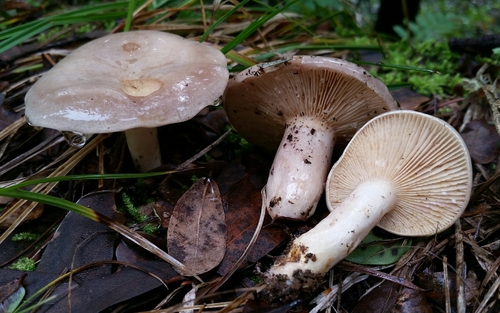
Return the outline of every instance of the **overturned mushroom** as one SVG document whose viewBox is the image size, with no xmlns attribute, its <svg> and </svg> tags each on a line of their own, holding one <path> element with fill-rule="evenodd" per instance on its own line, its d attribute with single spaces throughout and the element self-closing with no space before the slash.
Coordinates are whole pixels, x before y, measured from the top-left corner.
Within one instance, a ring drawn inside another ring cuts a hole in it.
<svg viewBox="0 0 500 313">
<path fill-rule="evenodd" d="M 444 121 L 434 117 L 412 111 L 395 111 L 378 116 L 369 122 L 354 136 L 341 157 L 331 170 L 328 176 L 326 188 L 327 203 L 331 213 L 314 227 L 294 240 L 287 254 L 279 259 L 266 274 L 266 280 L 272 289 L 283 294 L 293 291 L 291 286 L 297 286 L 307 292 L 308 286 L 301 285 L 301 281 L 319 279 L 330 269 L 354 250 L 372 228 L 378 226 L 390 232 L 405 236 L 428 236 L 442 231 L 453 225 L 467 206 L 471 192 L 472 178 L 472 170 L 469 152 L 457 131 Z"/>
<path fill-rule="evenodd" d="M 256 65 L 242 72 L 229 82 L 223 100 L 229 121 L 240 134 L 251 143 L 271 150 L 278 149 L 264 191 L 264 200 L 268 211 L 273 219 L 282 219 L 305 220 L 313 214 L 323 190 L 335 141 L 347 143 L 357 129 L 373 117 L 384 112 L 397 109 L 397 104 L 383 83 L 369 74 L 362 67 L 339 59 L 309 56 L 295 56 L 282 61 Z"/>
<path fill-rule="evenodd" d="M 227 84 L 228 72 L 224 55 L 214 47 L 189 40 L 173 34 L 150 30 L 112 34 L 92 41 L 75 50 L 40 78 L 32 87 L 26 95 L 26 115 L 29 121 L 33 125 L 81 134 L 125 131 L 130 153 L 138 170 L 147 171 L 162 164 L 155 127 L 184 121 L 193 117 L 203 108 L 218 102 Z"/>
</svg>

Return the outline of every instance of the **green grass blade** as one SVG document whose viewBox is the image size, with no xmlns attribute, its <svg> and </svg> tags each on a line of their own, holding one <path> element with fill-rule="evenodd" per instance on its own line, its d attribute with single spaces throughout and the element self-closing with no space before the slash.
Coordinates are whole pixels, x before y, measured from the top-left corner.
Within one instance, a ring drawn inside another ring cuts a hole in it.
<svg viewBox="0 0 500 313">
<path fill-rule="evenodd" d="M 45 22 L 46 23 L 45 19 L 39 19 L 41 20 L 36 20 L 12 27 L 10 27 L 7 29 L 0 31 L 0 40 L 3 40 L 11 37 L 19 33 L 25 32 L 27 29 L 31 29 L 35 26 L 33 25 L 38 25 Z"/>
<path fill-rule="evenodd" d="M 112 13 L 96 14 L 85 16 L 62 17 L 55 18 L 51 21 L 53 26 L 66 25 L 70 24 L 85 23 L 99 21 L 104 21 L 120 19 L 126 17 L 126 12 L 110 12 Z"/>
<path fill-rule="evenodd" d="M 352 61 L 353 63 L 360 64 L 374 65 L 377 66 L 384 68 L 389 68 L 407 70 L 424 72 L 437 74 L 441 74 L 441 73 L 435 70 L 430 69 L 411 66 L 393 64 L 389 64 L 381 62 L 373 63 L 375 62 L 356 61 Z"/>
<path fill-rule="evenodd" d="M 128 1 L 122 1 L 124 2 L 108 3 L 110 4 L 93 5 L 77 9 L 77 10 L 70 11 L 56 15 L 52 17 L 44 17 L 50 19 L 60 17 L 72 17 L 83 16 L 97 13 L 101 13 L 106 11 L 123 10 L 128 7 Z"/>
<path fill-rule="evenodd" d="M 379 51 L 380 47 L 376 45 L 369 45 L 347 44 L 300 44 L 296 44 L 284 45 L 280 47 L 275 48 L 273 52 L 269 52 L 253 57 L 255 60 L 260 61 L 266 60 L 277 55 L 288 52 L 294 50 L 314 50 L 329 49 L 334 51 L 337 50 L 349 49 L 350 50 L 364 50 Z"/>
<path fill-rule="evenodd" d="M 155 1 L 151 4 L 150 4 L 149 8 L 153 10 L 163 8 L 171 8 L 173 7 L 172 3 L 168 3 L 172 1 L 171 0 L 167 0 L 162 2 L 158 1 Z M 147 25 L 156 24 L 158 20 L 163 20 L 167 16 L 172 16 L 172 12 L 164 12 L 159 14 L 158 14 L 146 22 L 144 23 Z M 180 9 L 191 6 L 195 3 L 199 3 L 199 0 L 186 0 L 177 4 L 176 3 L 175 8 Z"/>
<path fill-rule="evenodd" d="M 53 16 L 45 17 L 35 21 L 29 22 L 0 31 L 0 40 L 13 36 L 25 30 L 26 29 L 31 28 L 39 23 L 47 23 L 61 21 L 71 22 L 71 18 L 93 15 L 92 14 L 102 13 L 106 11 L 122 10 L 127 7 L 128 2 L 120 2 L 118 3 L 110 4 L 87 7 Z M 121 17 L 125 16 L 123 10 Z"/>
<path fill-rule="evenodd" d="M 37 311 L 34 309 L 41 307 L 43 304 L 48 303 L 57 298 L 53 295 L 34 304 L 27 307 L 22 303 L 17 309 L 12 312 L 15 313 L 26 313 L 32 311 Z M 33 297 L 32 295 L 31 297 L 26 300 L 25 302 L 28 303 L 27 301 Z M 64 278 L 67 276 L 63 275 L 63 279 Z M 37 293 L 34 295 L 38 295 L 38 291 Z M 42 291 L 46 289 L 46 288 L 42 290 Z"/>
<path fill-rule="evenodd" d="M 41 20 L 33 24 L 29 27 L 18 33 L 14 36 L 0 42 L 0 53 L 1 53 L 9 49 L 42 32 L 48 29 L 52 26 L 47 20 Z"/>
<path fill-rule="evenodd" d="M 114 230 L 138 245 L 177 268 L 181 269 L 188 272 L 191 272 L 186 266 L 178 261 L 143 237 L 121 224 L 105 216 L 86 207 L 61 198 L 56 197 L 23 190 L 0 188 L 0 195 L 14 198 L 37 202 L 71 211 L 97 222 L 101 223 Z M 193 276 L 201 281 L 195 274 Z"/>
<path fill-rule="evenodd" d="M 1 53 L 29 39 L 54 26 L 61 25 L 81 23 L 86 23 L 96 21 L 112 20 L 125 17 L 127 13 L 125 10 L 127 8 L 128 2 L 117 2 L 108 4 L 96 5 L 90 6 L 53 16 L 45 17 L 35 21 L 26 23 L 18 26 L 12 27 L 6 30 L 0 31 L 0 45 L 0 53 Z"/>
<path fill-rule="evenodd" d="M 387 87 L 389 91 L 403 88 L 409 88 L 413 86 L 413 84 L 409 83 L 396 83 L 392 84 L 388 84 Z"/>
<path fill-rule="evenodd" d="M 206 40 L 206 39 L 209 35 L 218 25 L 224 21 L 229 17 L 234 14 L 237 10 L 249 1 L 250 0 L 245 0 L 241 2 L 236 6 L 225 14 L 211 25 L 207 30 L 201 37 L 199 41 L 200 42 L 202 42 Z"/>
<path fill-rule="evenodd" d="M 96 215 L 97 213 L 90 209 L 67 200 L 56 197 L 23 190 L 14 189 L 0 188 L 0 195 L 4 195 L 3 196 L 32 201 L 65 209 L 76 213 L 86 217 L 94 221 L 100 221 L 99 217 Z"/>
<path fill-rule="evenodd" d="M 250 58 L 246 57 L 243 55 L 237 53 L 232 50 L 230 50 L 225 54 L 227 58 L 241 65 L 245 68 L 249 67 L 258 63 L 258 62 Z"/>
<path fill-rule="evenodd" d="M 126 21 L 123 32 L 124 31 L 125 32 L 129 31 L 132 23 L 133 15 L 136 5 L 136 1 L 134 0 L 129 0 L 129 3 L 127 13 Z"/>
<path fill-rule="evenodd" d="M 221 52 L 225 54 L 234 48 L 252 34 L 264 24 L 272 18 L 299 0 L 295 0 L 289 2 L 281 8 L 276 9 L 276 7 L 268 13 L 266 13 L 259 17 L 254 21 L 221 49 Z"/>
<path fill-rule="evenodd" d="M 28 186 L 45 183 L 66 181 L 85 180 L 110 179 L 127 179 L 144 178 L 167 175 L 177 172 L 175 171 L 166 171 L 164 172 L 142 173 L 118 174 L 94 174 L 72 175 L 45 178 L 30 180 L 14 184 L 14 185 L 7 187 L 0 188 L 0 194 L 4 190 L 13 190 L 21 188 Z"/>
</svg>

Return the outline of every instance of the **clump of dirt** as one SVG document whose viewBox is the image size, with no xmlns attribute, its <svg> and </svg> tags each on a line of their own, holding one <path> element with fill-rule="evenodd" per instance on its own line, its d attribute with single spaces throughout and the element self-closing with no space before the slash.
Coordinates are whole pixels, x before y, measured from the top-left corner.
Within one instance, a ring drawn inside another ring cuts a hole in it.
<svg viewBox="0 0 500 313">
<path fill-rule="evenodd" d="M 298 270 L 293 273 L 292 277 L 288 277 L 288 275 L 268 275 L 261 273 L 263 279 L 267 286 L 267 288 L 262 292 L 262 296 L 267 300 L 271 302 L 275 302 L 277 301 L 285 303 L 299 299 L 308 299 L 312 297 L 317 289 L 322 285 L 324 276 L 314 273 L 309 270 L 304 271 Z"/>
</svg>

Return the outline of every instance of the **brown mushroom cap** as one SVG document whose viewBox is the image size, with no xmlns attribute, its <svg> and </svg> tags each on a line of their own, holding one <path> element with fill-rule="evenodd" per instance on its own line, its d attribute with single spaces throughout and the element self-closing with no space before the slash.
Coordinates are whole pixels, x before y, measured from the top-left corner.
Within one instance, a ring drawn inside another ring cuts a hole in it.
<svg viewBox="0 0 500 313">
<path fill-rule="evenodd" d="M 223 100 L 228 119 L 239 134 L 252 143 L 271 150 L 276 149 L 283 137 L 286 121 L 296 116 L 316 116 L 335 130 L 337 142 L 347 142 L 358 129 L 371 118 L 381 113 L 399 108 L 397 104 L 381 81 L 373 77 L 363 67 L 338 59 L 313 56 L 294 56 L 282 62 L 255 65 L 245 70 L 229 81 Z"/>
<path fill-rule="evenodd" d="M 410 236 L 423 236 L 435 234 L 451 226 L 460 216 L 467 206 L 470 197 L 472 182 L 472 167 L 467 147 L 458 132 L 446 122 L 435 117 L 412 111 L 395 111 L 377 117 L 361 128 L 332 169 L 327 180 L 326 193 L 327 204 L 332 211 L 349 196 L 354 189 L 363 182 L 378 179 L 390 182 L 397 191 L 397 201 L 395 207 L 381 219 L 377 226 L 396 234 Z"/>
<path fill-rule="evenodd" d="M 92 41 L 75 50 L 39 79 L 26 95 L 26 116 L 31 124 L 66 131 L 85 133 L 107 133 L 142 127 L 149 128 L 188 120 L 198 113 L 201 109 L 218 101 L 224 91 L 229 76 L 224 55 L 214 47 L 185 39 L 179 36 L 163 32 L 146 30 L 112 34 Z"/>
</svg>

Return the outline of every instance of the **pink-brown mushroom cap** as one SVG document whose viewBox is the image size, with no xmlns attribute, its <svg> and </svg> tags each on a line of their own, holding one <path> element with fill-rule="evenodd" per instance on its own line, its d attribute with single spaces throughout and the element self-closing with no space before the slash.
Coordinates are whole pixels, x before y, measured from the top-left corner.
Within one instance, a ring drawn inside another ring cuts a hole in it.
<svg viewBox="0 0 500 313">
<path fill-rule="evenodd" d="M 270 150 L 277 149 L 285 130 L 285 124 L 295 116 L 305 116 L 316 117 L 326 125 L 335 129 L 336 141 L 346 144 L 357 130 L 376 115 L 400 108 L 382 82 L 375 78 L 360 66 L 340 59 L 315 56 L 292 56 L 284 61 L 264 66 L 256 65 L 245 70 L 229 81 L 223 101 L 229 120 L 236 130 L 247 140 L 252 143 Z"/>
<path fill-rule="evenodd" d="M 112 34 L 92 41 L 75 50 L 39 79 L 26 95 L 26 115 L 29 121 L 33 125 L 67 131 L 86 133 L 107 133 L 142 127 L 149 128 L 184 121 L 193 117 L 203 108 L 217 102 L 224 92 L 229 76 L 224 55 L 217 48 L 164 32 L 146 30 Z"/>
</svg>

